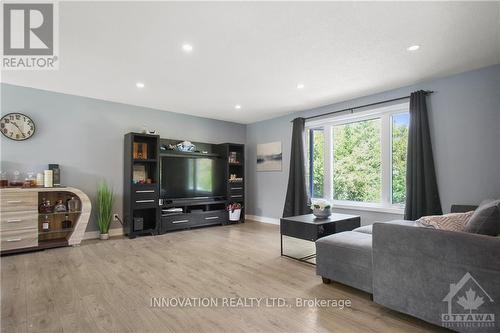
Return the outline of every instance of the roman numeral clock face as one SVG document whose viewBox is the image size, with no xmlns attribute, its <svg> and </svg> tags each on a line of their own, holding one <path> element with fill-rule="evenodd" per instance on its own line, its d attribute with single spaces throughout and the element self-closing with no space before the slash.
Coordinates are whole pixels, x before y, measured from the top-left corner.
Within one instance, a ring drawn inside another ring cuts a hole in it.
<svg viewBox="0 0 500 333">
<path fill-rule="evenodd" d="M 35 125 L 32 119 L 25 115 L 20 113 L 10 113 L 3 116 L 0 120 L 0 129 L 3 135 L 8 138 L 17 141 L 21 141 L 25 140 L 29 138 L 34 135 L 35 129 Z"/>
</svg>

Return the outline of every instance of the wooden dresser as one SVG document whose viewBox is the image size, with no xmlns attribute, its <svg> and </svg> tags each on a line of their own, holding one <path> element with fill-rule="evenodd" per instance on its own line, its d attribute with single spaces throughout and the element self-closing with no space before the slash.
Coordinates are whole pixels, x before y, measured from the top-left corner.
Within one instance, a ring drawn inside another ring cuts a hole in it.
<svg viewBox="0 0 500 333">
<path fill-rule="evenodd" d="M 87 195 L 78 189 L 67 187 L 59 188 L 6 188 L 0 189 L 0 245 L 1 255 L 5 254 L 80 244 L 90 217 L 91 204 Z M 38 208 L 42 198 L 50 198 L 54 201 L 58 198 L 65 198 L 74 197 L 80 201 L 80 209 L 74 212 L 54 213 L 39 213 Z M 66 216 L 70 217 L 73 223 L 71 228 L 61 229 L 61 222 Z M 51 227 L 50 231 L 42 231 L 41 224 L 43 218 L 50 220 Z"/>
</svg>

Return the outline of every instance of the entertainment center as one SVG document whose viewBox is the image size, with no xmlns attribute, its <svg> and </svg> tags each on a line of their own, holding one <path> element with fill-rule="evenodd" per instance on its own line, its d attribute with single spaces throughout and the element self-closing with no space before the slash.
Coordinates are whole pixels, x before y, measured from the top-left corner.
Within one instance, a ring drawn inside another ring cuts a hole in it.
<svg viewBox="0 0 500 333">
<path fill-rule="evenodd" d="M 193 147 L 188 151 L 176 149 L 182 140 L 163 139 L 156 135 L 137 133 L 127 133 L 124 139 L 124 175 L 123 222 L 124 232 L 130 239 L 140 235 L 165 233 L 171 231 L 213 225 L 223 225 L 232 222 L 244 222 L 244 145 L 231 143 L 216 144 L 197 142 L 192 142 Z M 242 207 L 240 221 L 230 221 L 227 206 L 231 203 L 239 203 Z"/>
</svg>

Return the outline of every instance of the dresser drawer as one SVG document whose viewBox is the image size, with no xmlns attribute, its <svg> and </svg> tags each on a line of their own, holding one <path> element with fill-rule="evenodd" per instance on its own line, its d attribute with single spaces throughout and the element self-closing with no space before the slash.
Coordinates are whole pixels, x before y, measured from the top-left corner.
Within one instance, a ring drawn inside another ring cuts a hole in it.
<svg viewBox="0 0 500 333">
<path fill-rule="evenodd" d="M 26 211 L 24 212 L 2 212 L 0 215 L 0 231 L 16 230 L 20 230 L 34 228 L 38 228 L 38 211 Z"/>
<path fill-rule="evenodd" d="M 199 225 L 204 225 L 221 224 L 227 222 L 228 218 L 228 212 L 226 211 L 208 211 L 201 214 L 195 214 L 197 215 L 196 220 L 196 224 Z"/>
<path fill-rule="evenodd" d="M 18 191 L 2 191 L 0 195 L 0 210 L 3 214 L 5 212 L 26 211 L 38 210 L 38 197 L 37 192 L 23 192 L 23 189 Z"/>
<path fill-rule="evenodd" d="M 244 187 L 243 185 L 231 184 L 229 187 L 230 192 L 233 193 L 243 193 L 244 191 Z"/>
<path fill-rule="evenodd" d="M 195 216 L 192 214 L 179 214 L 174 216 L 162 217 L 161 220 L 161 228 L 162 232 L 187 228 L 193 226 L 195 223 Z"/>
<path fill-rule="evenodd" d="M 243 193 L 239 194 L 235 194 L 231 193 L 229 195 L 229 200 L 238 202 L 242 202 L 244 198 L 244 194 Z"/>
<path fill-rule="evenodd" d="M 2 251 L 11 250 L 30 247 L 34 247 L 38 246 L 38 228 L 33 229 L 17 230 L 6 231 L 2 231 L 0 239 L 1 239 L 0 250 Z"/>
<path fill-rule="evenodd" d="M 155 198 L 147 197 L 145 198 L 134 198 L 132 202 L 133 206 L 134 209 L 149 208 L 154 208 L 159 206 L 159 200 Z"/>
<path fill-rule="evenodd" d="M 156 184 L 144 184 L 140 185 L 136 185 L 132 186 L 132 194 L 136 195 L 139 194 L 156 194 L 158 191 L 158 185 Z"/>
</svg>

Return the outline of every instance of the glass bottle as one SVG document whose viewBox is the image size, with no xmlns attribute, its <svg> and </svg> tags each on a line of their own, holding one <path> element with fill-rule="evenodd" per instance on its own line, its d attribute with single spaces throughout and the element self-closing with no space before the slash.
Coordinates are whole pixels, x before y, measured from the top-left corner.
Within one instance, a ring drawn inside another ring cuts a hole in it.
<svg viewBox="0 0 500 333">
<path fill-rule="evenodd" d="M 23 186 L 23 181 L 21 180 L 20 173 L 18 170 L 15 170 L 13 173 L 13 177 L 11 181 L 10 182 L 10 186 L 15 187 L 19 187 Z"/>
<path fill-rule="evenodd" d="M 44 219 L 42 223 L 42 231 L 46 232 L 50 230 L 50 224 L 49 217 L 50 216 L 46 215 L 45 214 Z"/>
<path fill-rule="evenodd" d="M 42 213 L 52 213 L 53 211 L 53 206 L 51 204 L 50 200 L 46 200 L 45 203 L 42 208 Z"/>
<path fill-rule="evenodd" d="M 40 204 L 39 207 L 39 213 L 43 213 L 47 210 L 45 209 L 46 203 L 46 198 L 44 197 L 43 196 Z"/>
<path fill-rule="evenodd" d="M 43 187 L 44 183 L 44 175 L 41 173 L 37 173 L 36 178 L 36 186 L 39 187 Z"/>
<path fill-rule="evenodd" d="M 70 212 L 77 212 L 79 209 L 79 200 L 75 198 L 77 197 L 72 196 L 67 202 L 68 210 Z"/>
<path fill-rule="evenodd" d="M 0 188 L 3 188 L 8 186 L 8 183 L 7 172 L 3 171 L 0 171 Z"/>
<path fill-rule="evenodd" d="M 29 183 L 31 188 L 32 187 L 36 187 L 36 177 L 35 172 L 31 171 L 29 171 L 28 173 L 27 171 L 27 177 L 26 179 Z"/>
<path fill-rule="evenodd" d="M 28 188 L 35 187 L 36 185 L 36 180 L 34 177 L 34 173 L 32 172 L 27 172 L 23 185 L 23 187 Z"/>
<path fill-rule="evenodd" d="M 62 228 L 64 229 L 68 229 L 72 227 L 72 222 L 73 221 L 69 220 L 69 216 L 67 215 L 65 215 L 65 219 L 62 222 Z"/>
<path fill-rule="evenodd" d="M 54 207 L 54 212 L 58 213 L 62 212 L 66 212 L 67 210 L 67 208 L 65 204 L 64 204 L 62 199 L 58 199 L 60 200 L 57 200 L 56 205 Z"/>
</svg>

